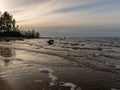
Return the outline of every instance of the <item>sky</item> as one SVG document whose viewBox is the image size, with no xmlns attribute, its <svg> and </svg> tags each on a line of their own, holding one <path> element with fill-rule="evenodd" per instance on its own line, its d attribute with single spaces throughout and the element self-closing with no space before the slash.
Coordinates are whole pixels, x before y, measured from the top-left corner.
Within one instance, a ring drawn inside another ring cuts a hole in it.
<svg viewBox="0 0 120 90">
<path fill-rule="evenodd" d="M 104 36 L 119 36 L 120 34 L 120 0 L 0 0 L 0 11 L 5 12 L 3 11 L 8 11 L 9 13 L 13 15 L 13 16 L 16 20 L 18 25 L 23 29 L 36 29 L 42 32 L 52 32 L 56 34 L 57 32 L 67 35 L 64 33 L 68 32 L 72 34 L 82 35 L 82 36 L 86 35 L 95 36 L 99 35 Z"/>
</svg>

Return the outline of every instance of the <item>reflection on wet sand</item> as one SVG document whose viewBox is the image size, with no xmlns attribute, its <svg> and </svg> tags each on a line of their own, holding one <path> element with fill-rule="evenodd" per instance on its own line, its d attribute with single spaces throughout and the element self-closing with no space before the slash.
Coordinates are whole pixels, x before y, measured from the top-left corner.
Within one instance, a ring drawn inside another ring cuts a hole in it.
<svg viewBox="0 0 120 90">
<path fill-rule="evenodd" d="M 13 56 L 13 53 L 11 49 L 9 48 L 0 46 L 0 72 L 1 74 L 1 70 L 2 66 L 8 66 L 10 61 L 8 60 L 4 60 L 4 58 L 11 57 Z M 6 81 L 1 78 L 0 79 L 0 90 L 15 90 L 11 88 L 11 86 L 6 82 L 8 81 Z M 1 76 L 1 75 L 0 74 L 0 76 Z"/>
<path fill-rule="evenodd" d="M 0 77 L 0 90 L 15 90 L 13 89 L 12 89 L 8 83 L 4 80 L 3 81 Z"/>
<path fill-rule="evenodd" d="M 3 65 L 4 63 L 4 67 L 5 66 L 9 65 L 10 61 L 9 59 L 4 59 L 7 58 L 14 56 L 15 54 L 10 48 L 6 47 L 0 46 L 0 60 L 3 60 L 1 61 L 0 61 Z"/>
<path fill-rule="evenodd" d="M 5 57 L 9 57 L 13 56 L 13 53 L 11 49 L 7 47 L 0 46 L 0 56 Z"/>
</svg>

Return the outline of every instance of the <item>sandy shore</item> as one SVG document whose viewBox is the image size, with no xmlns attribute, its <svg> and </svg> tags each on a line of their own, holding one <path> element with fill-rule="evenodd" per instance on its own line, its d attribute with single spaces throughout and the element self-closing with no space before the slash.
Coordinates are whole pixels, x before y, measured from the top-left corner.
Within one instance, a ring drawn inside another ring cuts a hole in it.
<svg viewBox="0 0 120 90">
<path fill-rule="evenodd" d="M 119 48 L 117 47 L 110 46 L 108 44 L 109 40 L 100 40 L 102 41 L 98 40 L 97 41 L 92 39 L 91 41 L 87 40 L 79 39 L 79 43 L 75 38 L 75 40 L 71 40 L 67 39 L 66 40 L 60 39 L 55 39 L 55 44 L 53 45 L 48 45 L 47 43 L 48 39 L 40 39 L 38 40 L 29 40 L 19 41 L 1 42 L 0 47 L 0 90 L 119 90 L 120 88 L 120 79 L 119 58 Z M 101 46 L 98 47 L 97 44 L 101 43 L 101 41 L 105 43 L 105 44 L 109 46 Z M 87 43 L 91 42 L 95 42 L 91 45 Z M 110 49 L 111 50 L 112 50 L 112 55 L 111 53 Z M 106 54 L 106 57 L 102 57 L 105 56 Z M 116 60 L 118 61 L 113 61 Z"/>
</svg>

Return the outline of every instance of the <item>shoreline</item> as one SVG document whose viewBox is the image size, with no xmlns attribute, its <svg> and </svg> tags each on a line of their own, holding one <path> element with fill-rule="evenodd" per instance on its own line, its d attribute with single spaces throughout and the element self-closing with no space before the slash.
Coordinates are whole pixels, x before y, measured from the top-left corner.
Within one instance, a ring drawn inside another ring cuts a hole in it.
<svg viewBox="0 0 120 90">
<path fill-rule="evenodd" d="M 38 39 L 46 39 L 50 40 L 59 39 L 63 40 L 68 39 L 82 39 L 80 40 L 84 39 L 88 40 L 86 39 L 90 40 L 93 39 L 93 40 L 97 39 L 95 40 L 100 40 L 109 39 L 107 40 L 111 39 L 109 40 L 116 39 L 114 40 L 120 39 L 120 37 L 45 37 L 33 38 L 19 37 L 0 37 L 0 41 L 6 41 L 4 42 L 14 41 L 18 41 L 16 40 L 21 41 L 23 41 L 27 39 L 29 40 Z"/>
<path fill-rule="evenodd" d="M 119 49 L 120 48 L 115 45 L 119 45 L 118 40 L 112 40 L 112 44 L 111 45 L 111 40 L 107 39 L 103 40 L 86 39 L 60 39 L 62 38 L 54 39 L 55 41 L 56 42 L 52 45 L 48 45 L 47 42 L 49 38 L 45 39 L 26 39 L 23 41 L 15 40 L 17 41 L 5 42 L 0 44 L 1 45 L 8 49 L 0 49 L 2 54 L 0 54 L 1 55 L 8 54 L 7 57 L 2 58 L 0 64 L 1 66 L 0 77 L 7 81 L 10 86 L 14 88 L 13 90 L 43 90 L 70 90 L 70 89 L 74 84 L 75 85 L 77 89 L 79 86 L 79 90 L 109 90 L 120 89 L 120 83 L 119 78 L 120 80 L 119 57 Z M 53 72 L 52 77 L 50 73 L 49 75 L 49 70 Z M 62 85 L 60 84 L 68 85 L 69 87 L 60 86 Z M 100 50 L 94 48 L 98 48 L 98 47 L 103 48 Z M 53 86 L 49 86 L 52 82 Z M 13 55 L 12 57 L 10 56 L 9 55 Z M 43 72 L 39 72 L 42 71 L 43 69 Z M 102 42 L 102 47 L 101 45 Z M 8 50 L 7 52 L 5 51 Z"/>
</svg>

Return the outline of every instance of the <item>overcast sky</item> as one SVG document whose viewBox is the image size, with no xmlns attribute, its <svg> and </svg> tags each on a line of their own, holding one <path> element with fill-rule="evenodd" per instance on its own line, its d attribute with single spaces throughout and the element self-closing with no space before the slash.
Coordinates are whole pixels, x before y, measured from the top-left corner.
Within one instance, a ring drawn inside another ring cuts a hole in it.
<svg viewBox="0 0 120 90">
<path fill-rule="evenodd" d="M 120 0 L 0 0 L 0 9 L 2 12 L 7 11 L 11 13 L 17 21 L 18 24 L 23 28 L 33 28 L 41 30 L 55 30 L 53 31 L 60 30 L 62 31 L 66 30 L 70 31 L 75 30 L 79 31 L 86 30 L 86 32 L 93 29 L 94 30 L 101 30 L 101 32 L 105 30 L 111 31 L 114 32 L 111 30 L 116 30 L 116 32 L 120 30 Z"/>
</svg>

